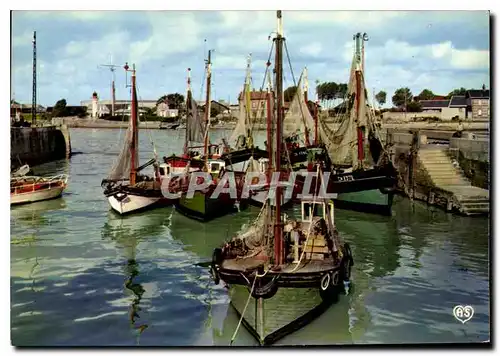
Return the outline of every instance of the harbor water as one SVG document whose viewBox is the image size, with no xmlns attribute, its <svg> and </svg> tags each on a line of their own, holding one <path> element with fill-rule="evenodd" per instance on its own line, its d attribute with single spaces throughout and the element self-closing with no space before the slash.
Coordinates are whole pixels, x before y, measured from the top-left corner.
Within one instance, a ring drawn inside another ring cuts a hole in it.
<svg viewBox="0 0 500 356">
<path fill-rule="evenodd" d="M 77 153 L 71 159 L 52 162 L 34 168 L 35 174 L 69 173 L 69 185 L 62 198 L 11 208 L 11 338 L 14 346 L 228 346 L 239 320 L 229 301 L 227 289 L 211 280 L 208 269 L 197 264 L 211 260 L 213 250 L 258 215 L 258 209 L 253 208 L 206 223 L 191 220 L 177 213 L 173 207 L 166 207 L 123 218 L 110 211 L 100 186 L 118 155 L 125 130 L 71 129 L 72 149 Z M 336 223 L 339 231 L 352 247 L 354 258 L 351 290 L 311 324 L 279 341 L 281 345 L 383 344 L 454 342 L 482 342 L 490 340 L 489 275 L 489 220 L 485 217 L 461 217 L 396 196 L 392 216 L 386 217 L 341 210 L 336 210 Z M 153 143 L 160 157 L 182 150 L 184 130 L 139 130 L 141 163 L 152 157 Z M 452 311 L 455 305 L 470 305 L 475 309 L 472 319 L 463 324 L 454 318 Z M 243 325 L 238 331 L 233 345 L 256 346 L 256 342 Z M 216 131 L 212 136 L 213 141 L 228 135 L 227 131 Z M 266 132 L 260 132 L 257 141 L 261 146 Z M 296 207 L 286 212 L 291 215 L 299 212 Z"/>
</svg>

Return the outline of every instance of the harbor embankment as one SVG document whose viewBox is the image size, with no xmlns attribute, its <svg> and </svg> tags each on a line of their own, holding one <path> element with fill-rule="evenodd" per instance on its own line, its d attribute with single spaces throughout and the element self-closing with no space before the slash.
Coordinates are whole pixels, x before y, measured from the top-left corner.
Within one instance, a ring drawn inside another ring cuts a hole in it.
<svg viewBox="0 0 500 356">
<path fill-rule="evenodd" d="M 39 164 L 69 157 L 71 154 L 71 144 L 69 131 L 65 124 L 60 126 L 28 127 L 11 127 L 11 165 L 16 166 L 27 164 L 34 166 Z"/>
<path fill-rule="evenodd" d="M 387 134 L 387 141 L 392 143 L 392 159 L 398 171 L 398 187 L 400 193 L 412 199 L 424 201 L 431 205 L 436 205 L 448 211 L 468 215 L 489 214 L 489 157 L 488 153 L 489 141 L 487 137 L 475 137 L 451 138 L 449 144 L 433 144 L 419 129 L 410 132 L 393 131 L 389 130 Z"/>
</svg>

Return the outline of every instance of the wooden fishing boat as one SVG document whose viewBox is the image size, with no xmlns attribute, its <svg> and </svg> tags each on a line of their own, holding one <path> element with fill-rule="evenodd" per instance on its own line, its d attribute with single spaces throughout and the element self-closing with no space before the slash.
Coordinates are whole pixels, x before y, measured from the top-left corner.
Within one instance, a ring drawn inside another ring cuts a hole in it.
<svg viewBox="0 0 500 356">
<path fill-rule="evenodd" d="M 381 140 L 380 125 L 376 122 L 374 112 L 368 104 L 369 100 L 367 94 L 364 75 L 364 44 L 365 37 L 358 33 L 354 37 L 355 47 L 346 97 L 343 106 L 342 112 L 336 116 L 338 128 L 334 130 L 328 127 L 323 121 L 320 125 L 320 131 L 324 142 L 329 152 L 332 163 L 332 191 L 339 193 L 335 203 L 338 208 L 346 208 L 361 211 L 390 215 L 392 206 L 395 185 L 397 181 L 397 174 L 394 166 L 390 160 L 389 155 Z"/>
<path fill-rule="evenodd" d="M 157 161 L 156 157 L 141 166 L 138 166 L 139 161 L 138 156 L 138 105 L 136 87 L 136 75 L 135 64 L 131 70 L 131 83 L 132 91 L 131 112 L 129 124 L 125 138 L 123 149 L 108 178 L 103 180 L 101 185 L 104 189 L 104 194 L 113 210 L 122 215 L 140 211 L 158 205 L 170 204 L 174 201 L 165 197 L 162 190 L 162 181 L 165 176 L 160 174 L 160 165 Z M 152 164 L 154 168 L 154 172 L 153 176 L 138 173 Z M 161 168 L 163 173 L 168 173 L 168 167 L 164 164 Z M 124 67 L 126 72 L 130 71 L 127 63 Z"/>
<path fill-rule="evenodd" d="M 68 175 L 63 174 L 50 177 L 28 176 L 11 177 L 11 205 L 30 203 L 52 199 L 60 197 L 67 186 Z"/>
<path fill-rule="evenodd" d="M 208 221 L 231 212 L 235 212 L 244 207 L 244 204 L 240 205 L 240 202 L 243 190 L 243 172 L 231 171 L 234 175 L 237 191 L 237 196 L 228 192 L 217 192 L 217 187 L 221 180 L 229 178 L 226 171 L 227 161 L 231 161 L 232 157 L 227 157 L 223 160 L 221 150 L 211 151 L 212 149 L 220 147 L 220 145 L 211 145 L 209 139 L 210 117 L 211 69 L 211 51 L 209 51 L 206 63 L 206 85 L 205 120 L 204 127 L 194 121 L 189 121 L 187 131 L 191 131 L 189 125 L 190 122 L 195 126 L 192 131 L 196 133 L 197 140 L 203 132 L 203 154 L 198 157 L 192 157 L 193 160 L 197 159 L 203 164 L 187 172 L 184 179 L 188 181 L 192 179 L 204 179 L 198 174 L 205 173 L 207 179 L 211 180 L 206 188 L 192 192 L 184 190 L 181 192 L 180 197 L 175 203 L 176 210 L 188 217 L 202 221 Z M 187 145 L 190 138 L 186 137 L 184 158 L 190 158 L 189 149 Z M 193 116 L 198 111 L 193 108 Z M 190 91 L 188 91 L 188 99 L 190 96 Z M 188 88 L 190 82 L 188 79 Z"/>
<path fill-rule="evenodd" d="M 338 295 L 349 282 L 353 259 L 349 245 L 342 242 L 339 234 L 335 227 L 333 203 L 320 199 L 302 200 L 301 219 L 289 219 L 281 214 L 281 204 L 275 204 L 274 209 L 268 202 L 264 205 L 259 215 L 252 225 L 213 252 L 211 271 L 215 283 L 224 282 L 229 290 L 232 305 L 240 316 L 240 321 L 262 345 L 271 344 L 286 335 L 306 325 L 323 312 L 337 299 Z M 282 101 L 282 53 L 283 43 L 281 19 L 281 11 L 278 11 L 278 29 L 275 41 L 276 51 L 276 138 L 275 170 L 279 172 L 281 168 L 283 102 Z M 282 188 L 278 185 L 275 190 L 275 202 L 281 202 L 283 193 Z M 238 327 L 233 335 L 232 342 L 238 331 Z"/>
</svg>

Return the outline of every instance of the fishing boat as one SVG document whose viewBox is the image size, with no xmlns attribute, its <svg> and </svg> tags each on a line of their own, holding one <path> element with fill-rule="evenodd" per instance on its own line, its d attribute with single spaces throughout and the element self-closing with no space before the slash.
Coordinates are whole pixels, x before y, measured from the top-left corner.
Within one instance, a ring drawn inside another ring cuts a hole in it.
<svg viewBox="0 0 500 356">
<path fill-rule="evenodd" d="M 334 125 L 338 128 L 331 128 L 323 121 L 319 122 L 321 138 L 328 151 L 332 166 L 332 173 L 331 180 L 332 191 L 338 193 L 335 205 L 339 208 L 346 208 L 356 210 L 390 215 L 391 211 L 396 181 L 396 171 L 381 140 L 380 125 L 376 122 L 374 113 L 369 106 L 363 71 L 362 48 L 363 36 L 359 33 L 354 36 L 355 48 L 350 74 L 346 98 L 342 106 L 342 112 L 337 116 Z"/>
<path fill-rule="evenodd" d="M 228 287 L 232 305 L 240 316 L 240 321 L 231 341 L 236 337 L 241 322 L 261 345 L 268 345 L 304 326 L 320 315 L 334 302 L 349 282 L 353 260 L 351 250 L 348 244 L 342 242 L 339 234 L 335 227 L 333 202 L 315 197 L 311 200 L 302 200 L 300 219 L 289 219 L 281 214 L 281 204 L 275 204 L 274 208 L 266 202 L 253 224 L 224 244 L 222 248 L 216 248 L 213 253 L 211 268 L 212 277 L 217 285 L 221 280 Z M 282 61 L 283 37 L 281 18 L 281 11 L 277 11 L 278 31 L 275 39 L 276 49 L 275 73 L 276 79 L 276 132 L 275 137 L 276 149 L 273 167 L 277 173 L 281 171 L 283 103 Z M 275 189 L 275 202 L 281 202 L 283 193 L 282 188 L 278 184 Z"/>
<path fill-rule="evenodd" d="M 205 119 L 203 139 L 204 143 L 203 148 L 203 154 L 200 158 L 202 165 L 186 173 L 185 179 L 190 182 L 193 179 L 210 180 L 204 188 L 194 190 L 194 192 L 182 191 L 179 198 L 175 203 L 176 209 L 187 217 L 202 221 L 208 221 L 231 212 L 237 211 L 245 205 L 240 206 L 240 200 L 243 191 L 244 173 L 240 172 L 232 171 L 235 180 L 237 191 L 237 196 L 228 192 L 218 192 L 217 187 L 221 180 L 229 178 L 226 172 L 226 160 L 221 157 L 220 152 L 210 152 L 210 148 L 216 148 L 221 146 L 215 145 L 210 145 L 209 136 L 211 100 L 210 101 L 211 87 L 211 52 L 209 49 L 206 64 L 206 86 Z M 191 162 L 192 158 L 183 157 Z M 184 150 L 187 152 L 187 145 Z M 225 184 L 230 184 L 227 180 Z M 200 175 L 204 174 L 205 178 Z"/>
<path fill-rule="evenodd" d="M 126 72 L 131 71 L 131 87 L 132 91 L 131 112 L 128 128 L 125 137 L 123 148 L 108 177 L 102 181 L 101 185 L 104 190 L 104 194 L 113 210 L 122 215 L 140 211 L 152 207 L 156 205 L 172 203 L 172 200 L 165 197 L 162 191 L 162 181 L 164 177 L 161 173 L 168 174 L 165 164 L 161 168 L 155 157 L 139 167 L 138 150 L 138 104 L 136 88 L 136 75 L 135 64 L 130 71 L 127 63 L 124 67 Z M 154 168 L 154 175 L 138 174 L 143 170 L 152 164 Z"/>
<path fill-rule="evenodd" d="M 11 180 L 10 184 L 11 190 L 11 206 L 13 205 L 30 203 L 52 199 L 60 197 L 67 186 L 68 176 L 64 174 L 60 174 L 52 177 L 28 176 L 24 175 L 18 176 L 11 176 Z"/>
<path fill-rule="evenodd" d="M 188 68 L 187 73 L 187 84 L 186 107 L 186 128 L 182 155 L 173 154 L 163 158 L 164 163 L 172 174 L 183 174 L 202 169 L 204 165 L 204 161 L 200 158 L 202 157 L 198 150 L 205 148 L 201 145 L 196 146 L 196 143 L 201 144 L 204 140 L 204 133 L 206 128 L 206 124 L 200 116 L 196 102 L 193 98 L 191 83 L 191 68 Z M 214 148 L 209 147 L 209 151 Z"/>
</svg>

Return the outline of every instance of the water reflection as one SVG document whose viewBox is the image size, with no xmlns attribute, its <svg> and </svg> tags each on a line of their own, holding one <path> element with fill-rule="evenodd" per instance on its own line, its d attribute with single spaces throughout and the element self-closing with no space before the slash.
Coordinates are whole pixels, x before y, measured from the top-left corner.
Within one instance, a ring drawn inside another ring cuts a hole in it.
<svg viewBox="0 0 500 356">
<path fill-rule="evenodd" d="M 11 207 L 11 218 L 13 218 L 12 224 L 25 224 L 33 227 L 46 225 L 50 225 L 52 222 L 50 218 L 52 212 L 65 209 L 67 206 L 64 197 L 60 197 L 60 198 L 15 206 Z"/>
<path fill-rule="evenodd" d="M 129 308 L 128 316 L 131 328 L 137 332 L 137 344 L 139 344 L 141 334 L 149 327 L 149 323 L 144 320 L 144 313 L 141 312 L 144 306 L 140 304 L 144 295 L 147 291 L 145 287 L 141 282 L 140 259 L 140 251 L 138 252 L 139 245 L 146 240 L 150 240 L 156 238 L 165 230 L 168 220 L 167 209 L 159 209 L 156 211 L 152 211 L 126 217 L 119 216 L 109 211 L 108 218 L 101 231 L 101 235 L 104 240 L 108 239 L 114 242 L 123 257 L 124 263 L 124 273 L 126 277 L 124 285 L 127 294 L 131 294 L 132 298 Z"/>
</svg>

